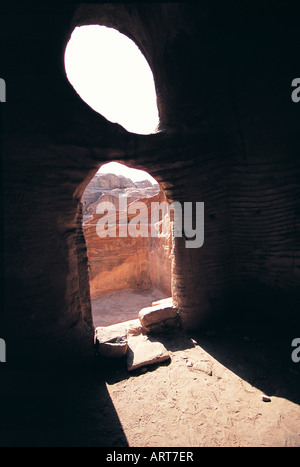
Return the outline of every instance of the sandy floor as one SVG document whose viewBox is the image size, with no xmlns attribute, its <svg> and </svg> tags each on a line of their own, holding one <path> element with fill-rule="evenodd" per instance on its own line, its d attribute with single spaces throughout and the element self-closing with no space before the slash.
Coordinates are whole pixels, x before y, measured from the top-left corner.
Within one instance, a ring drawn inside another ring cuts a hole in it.
<svg viewBox="0 0 300 467">
<path fill-rule="evenodd" d="M 0 404 L 1 421 L 0 446 L 60 446 L 151 447 L 278 446 L 300 446 L 300 363 L 292 363 L 290 341 L 281 336 L 281 346 L 271 331 L 268 322 L 267 333 L 268 337 L 249 333 L 248 326 L 241 331 L 222 326 L 212 332 L 188 335 L 178 331 L 154 337 L 163 343 L 170 353 L 171 359 L 168 363 L 128 372 L 125 358 L 119 360 L 97 359 L 88 367 L 55 367 L 51 368 L 35 367 L 1 367 Z M 126 309 L 129 302 L 124 299 L 122 310 Z M 263 395 L 270 396 L 268 402 L 261 400 Z M 107 300 L 106 313 L 112 310 Z M 135 297 L 141 306 L 141 297 Z M 262 327 L 255 326 L 256 331 Z"/>
<path fill-rule="evenodd" d="M 132 373 L 127 372 L 126 360 L 102 362 L 108 393 L 117 415 L 123 434 L 123 440 L 110 438 L 111 446 L 152 447 L 245 446 L 300 446 L 300 418 L 299 369 L 290 359 L 290 349 L 274 352 L 271 345 L 254 337 L 248 337 L 235 331 L 222 329 L 217 331 L 200 335 L 188 336 L 181 332 L 166 334 L 154 337 L 163 343 L 172 356 L 170 362 L 142 369 Z M 152 301 L 166 297 L 158 290 L 141 292 L 126 290 L 104 295 L 93 301 L 93 317 L 95 325 L 107 325 L 137 318 L 137 313 L 143 306 L 150 306 Z M 265 395 L 270 398 L 266 401 L 261 398 Z"/>
<path fill-rule="evenodd" d="M 152 302 L 167 297 L 164 293 L 156 289 L 152 290 L 131 290 L 123 290 L 107 293 L 93 299 L 92 300 L 92 311 L 94 326 L 106 326 L 126 321 L 137 318 L 139 310 L 144 307 L 151 306 Z"/>
<path fill-rule="evenodd" d="M 119 363 L 119 368 L 112 370 L 106 382 L 109 393 L 128 443 L 132 447 L 155 447 L 242 446 L 300 446 L 300 424 L 299 373 L 295 364 L 280 366 L 273 353 L 269 354 L 259 342 L 249 340 L 247 337 L 231 336 L 202 336 L 193 338 L 176 334 L 162 340 L 171 353 L 171 363 L 162 365 L 130 375 Z M 270 399 L 267 403 L 261 399 L 263 395 L 268 395 Z"/>
</svg>

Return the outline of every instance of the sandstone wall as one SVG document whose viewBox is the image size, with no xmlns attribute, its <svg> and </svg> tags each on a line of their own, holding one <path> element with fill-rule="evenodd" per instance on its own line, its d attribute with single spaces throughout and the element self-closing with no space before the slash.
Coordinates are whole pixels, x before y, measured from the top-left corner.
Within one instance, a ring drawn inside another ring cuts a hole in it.
<svg viewBox="0 0 300 467">
<path fill-rule="evenodd" d="M 7 340 L 8 359 L 31 361 L 35 360 L 78 361 L 81 356 L 92 356 L 93 330 L 90 305 L 86 247 L 82 227 L 81 195 L 101 164 L 115 159 L 148 171 L 161 185 L 170 200 L 205 202 L 205 239 L 203 247 L 197 250 L 186 250 L 183 239 L 174 240 L 172 290 L 185 326 L 191 329 L 203 323 L 205 316 L 218 316 L 231 323 L 231 311 L 235 308 L 239 317 L 252 319 L 261 326 L 262 312 L 267 315 L 267 323 L 290 324 L 294 331 L 299 313 L 300 257 L 300 219 L 299 106 L 291 101 L 291 82 L 299 73 L 295 52 L 299 47 L 299 19 L 281 1 L 271 6 L 229 2 L 167 3 L 54 4 L 3 4 L 1 31 L 6 42 L 1 52 L 2 75 L 7 85 L 7 102 L 1 104 L 4 249 L 3 254 L 5 295 L 1 309 L 1 337 Z M 134 40 L 143 52 L 153 71 L 160 115 L 160 132 L 150 136 L 140 136 L 128 133 L 118 125 L 110 123 L 87 106 L 69 84 L 64 69 L 64 49 L 74 27 L 82 24 L 102 24 L 116 28 Z"/>
<path fill-rule="evenodd" d="M 148 229 L 148 237 L 139 236 L 135 238 L 129 235 L 120 238 L 118 225 L 116 231 L 116 237 L 107 236 L 103 238 L 97 235 L 96 224 L 103 216 L 94 212 L 83 226 L 87 249 L 89 269 L 91 299 L 107 292 L 124 289 L 147 289 L 156 288 L 171 296 L 171 265 L 172 243 L 171 232 L 169 228 L 168 235 L 151 238 L 151 203 L 161 202 L 166 199 L 162 192 L 158 195 L 145 198 L 138 198 L 131 203 L 131 208 L 137 202 L 143 202 L 147 207 L 149 216 L 147 220 L 149 224 Z M 118 198 L 107 195 L 103 200 L 113 202 Z M 128 214 L 128 221 L 135 216 Z M 119 212 L 116 208 L 117 219 L 119 219 Z M 102 196 L 97 202 L 102 202 Z M 130 196 L 127 203 L 130 205 Z"/>
</svg>

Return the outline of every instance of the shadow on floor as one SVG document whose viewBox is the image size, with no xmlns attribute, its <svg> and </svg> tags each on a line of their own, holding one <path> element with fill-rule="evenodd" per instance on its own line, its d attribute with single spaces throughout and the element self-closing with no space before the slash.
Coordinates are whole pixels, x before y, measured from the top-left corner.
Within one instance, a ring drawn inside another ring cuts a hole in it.
<svg viewBox="0 0 300 467">
<path fill-rule="evenodd" d="M 230 327 L 221 326 L 217 328 L 195 333 L 174 332 L 149 336 L 149 340 L 157 340 L 163 343 L 170 352 L 192 348 L 197 344 L 220 363 L 246 381 L 267 395 L 285 398 L 300 405 L 300 394 L 299 390 L 300 380 L 300 363 L 294 363 L 291 358 L 292 347 L 289 336 L 281 336 L 281 340 L 273 338 L 272 333 L 266 335 L 262 332 L 253 333 L 248 326 L 246 333 L 244 327 Z M 109 385 L 141 374 L 141 369 L 131 372 L 127 372 L 126 357 L 113 361 L 102 359 L 99 363 Z M 170 364 L 170 360 L 159 364 L 149 366 L 147 371 L 155 371 L 158 366 Z"/>
<path fill-rule="evenodd" d="M 254 282 L 251 284 L 234 290 L 227 299 L 222 301 L 218 312 L 206 322 L 206 327 L 200 332 L 189 333 L 196 340 L 200 346 L 222 364 L 239 376 L 269 396 L 275 396 L 285 398 L 300 405 L 300 363 L 293 362 L 291 354 L 294 349 L 291 345 L 294 338 L 300 337 L 300 296 L 298 288 L 288 292 L 268 287 L 265 285 Z"/>
<path fill-rule="evenodd" d="M 297 404 L 300 404 L 300 394 L 299 390 L 300 378 L 300 363 L 294 363 L 291 358 L 292 348 L 290 335 L 281 333 L 279 338 L 271 328 L 268 329 L 268 333 L 260 332 L 251 332 L 250 327 L 246 332 L 244 327 L 240 327 L 229 328 L 228 327 L 214 329 L 207 332 L 200 332 L 191 334 L 191 337 L 196 340 L 198 344 L 216 360 L 243 379 L 267 395 L 285 398 Z"/>
<path fill-rule="evenodd" d="M 97 367 L 86 370 L 55 371 L 39 370 L 1 370 L 0 405 L 1 415 L 0 438 L 0 446 L 5 447 L 73 447 L 77 446 L 90 447 L 94 446 L 103 447 L 124 447 L 129 446 L 114 407 L 107 390 L 105 382 Z"/>
</svg>

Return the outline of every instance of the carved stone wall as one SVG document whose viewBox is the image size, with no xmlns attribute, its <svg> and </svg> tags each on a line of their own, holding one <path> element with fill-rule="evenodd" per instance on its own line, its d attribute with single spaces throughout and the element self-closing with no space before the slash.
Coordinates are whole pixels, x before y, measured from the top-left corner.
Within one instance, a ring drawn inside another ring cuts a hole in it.
<svg viewBox="0 0 300 467">
<path fill-rule="evenodd" d="M 161 190 L 159 194 L 145 198 L 135 196 L 135 200 L 131 201 L 128 195 L 128 206 L 133 214 L 125 213 L 127 223 L 139 214 L 138 205 L 142 202 L 148 212 L 143 216 L 146 236 L 132 236 L 128 230 L 126 236 L 120 236 L 119 221 L 125 223 L 124 217 L 118 209 L 119 200 L 113 195 L 105 195 L 105 202 L 107 198 L 115 207 L 110 219 L 106 211 L 104 216 L 94 212 L 83 225 L 84 235 L 86 240 L 89 269 L 91 299 L 104 293 L 124 289 L 146 289 L 157 288 L 171 297 L 171 277 L 172 243 L 171 227 L 166 219 L 165 233 L 161 226 L 163 219 L 159 222 L 162 233 L 158 232 L 157 237 L 151 237 L 151 207 L 155 208 L 158 203 L 167 200 Z M 97 232 L 97 224 L 103 216 L 105 221 L 116 223 L 115 231 L 104 237 L 99 236 Z M 95 204 L 102 201 L 103 194 Z"/>
<path fill-rule="evenodd" d="M 7 339 L 11 360 L 77 360 L 92 355 L 93 330 L 89 292 L 86 243 L 83 236 L 81 195 L 101 164 L 113 160 L 121 160 L 134 167 L 145 169 L 159 181 L 170 200 L 205 202 L 205 242 L 200 249 L 185 249 L 184 238 L 175 239 L 172 282 L 173 295 L 186 328 L 193 329 L 215 315 L 230 321 L 230 312 L 235 308 L 239 317 L 259 320 L 264 312 L 273 322 L 294 324 L 299 308 L 300 254 L 299 198 L 300 160 L 299 107 L 290 100 L 290 83 L 299 73 L 295 57 L 299 42 L 299 25 L 288 9 L 274 4 L 271 10 L 261 5 L 259 9 L 234 2 L 200 2 L 191 4 L 149 3 L 136 4 L 48 5 L 18 7 L 6 5 L 2 11 L 4 20 L 1 29 L 5 42 L 1 60 L 2 72 L 7 84 L 6 103 L 1 103 L 3 160 L 5 304 L 2 311 L 3 331 L 0 336 Z M 85 104 L 71 87 L 65 75 L 63 60 L 65 46 L 75 25 L 97 23 L 117 28 L 135 41 L 149 62 L 155 78 L 161 124 L 159 133 L 149 136 L 129 134 L 119 126 L 108 122 Z"/>
</svg>

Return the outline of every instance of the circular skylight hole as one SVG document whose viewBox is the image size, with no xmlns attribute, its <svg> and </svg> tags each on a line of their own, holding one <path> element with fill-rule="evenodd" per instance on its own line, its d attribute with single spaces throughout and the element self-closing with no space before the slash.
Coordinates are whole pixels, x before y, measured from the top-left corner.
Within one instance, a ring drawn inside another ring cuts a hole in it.
<svg viewBox="0 0 300 467">
<path fill-rule="evenodd" d="M 97 25 L 75 27 L 65 51 L 65 68 L 68 80 L 82 99 L 93 109 L 111 122 L 120 124 L 129 132 L 140 134 L 149 134 L 156 133 L 159 123 L 159 119 L 153 75 L 148 63 L 136 44 L 126 36 L 114 29 Z"/>
</svg>

